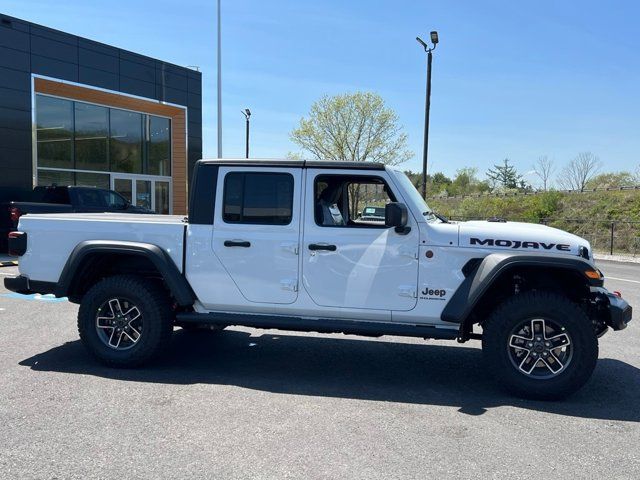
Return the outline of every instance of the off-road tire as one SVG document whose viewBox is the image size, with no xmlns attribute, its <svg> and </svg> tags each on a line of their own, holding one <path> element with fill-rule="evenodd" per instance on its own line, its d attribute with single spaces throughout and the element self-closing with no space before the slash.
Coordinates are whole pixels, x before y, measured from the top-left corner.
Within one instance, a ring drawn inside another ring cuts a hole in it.
<svg viewBox="0 0 640 480">
<path fill-rule="evenodd" d="M 157 282 L 133 275 L 119 275 L 106 278 L 94 285 L 84 296 L 80 305 L 78 316 L 78 329 L 81 341 L 88 351 L 97 359 L 108 366 L 124 368 L 137 367 L 154 358 L 168 346 L 173 328 L 173 317 L 168 295 Z M 142 315 L 144 323 L 141 336 L 137 343 L 127 350 L 119 350 L 108 347 L 100 338 L 96 326 L 98 310 L 104 302 L 115 297 L 121 297 L 129 299 L 136 305 Z"/>
<path fill-rule="evenodd" d="M 532 291 L 516 295 L 498 306 L 483 324 L 482 348 L 488 370 L 493 374 L 499 384 L 510 392 L 518 396 L 531 399 L 550 400 L 565 398 L 579 389 L 588 381 L 596 365 L 598 356 L 598 340 L 587 314 L 575 303 L 563 296 L 549 292 Z M 512 362 L 509 345 L 512 333 L 525 320 L 542 318 L 559 325 L 564 328 L 570 339 L 573 350 L 571 360 L 564 369 L 551 378 L 535 378 L 524 373 Z"/>
</svg>

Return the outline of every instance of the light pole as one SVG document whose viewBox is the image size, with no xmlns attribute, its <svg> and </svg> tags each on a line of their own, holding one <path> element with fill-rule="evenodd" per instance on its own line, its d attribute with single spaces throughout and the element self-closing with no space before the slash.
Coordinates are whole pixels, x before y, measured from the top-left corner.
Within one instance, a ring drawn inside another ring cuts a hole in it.
<svg viewBox="0 0 640 480">
<path fill-rule="evenodd" d="M 245 110 L 240 112 L 245 116 L 246 122 L 246 157 L 244 158 L 249 158 L 249 140 L 250 124 L 250 120 L 251 112 L 250 111 L 247 107 Z"/>
<path fill-rule="evenodd" d="M 427 168 L 428 148 L 429 125 L 430 109 L 431 83 L 432 52 L 436 47 L 439 41 L 437 31 L 430 31 L 430 39 L 433 46 L 429 47 L 420 37 L 416 37 L 417 40 L 427 53 L 427 69 L 426 92 L 425 117 L 424 134 L 423 160 L 422 183 L 422 196 L 426 199 Z"/>
<path fill-rule="evenodd" d="M 222 94 L 221 90 L 222 86 L 221 59 L 221 0 L 218 0 L 217 5 L 217 154 L 218 158 L 222 158 Z"/>
</svg>

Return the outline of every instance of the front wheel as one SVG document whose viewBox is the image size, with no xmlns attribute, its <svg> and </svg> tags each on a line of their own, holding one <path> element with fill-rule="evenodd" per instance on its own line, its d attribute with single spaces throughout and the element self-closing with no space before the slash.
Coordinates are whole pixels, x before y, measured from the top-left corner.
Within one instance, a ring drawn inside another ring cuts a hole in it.
<svg viewBox="0 0 640 480">
<path fill-rule="evenodd" d="M 553 293 L 541 292 L 527 292 L 512 297 L 497 308 L 483 325 L 482 347 L 488 368 L 505 388 L 521 397 L 547 400 L 564 398 L 582 387 L 591 376 L 598 358 L 598 344 L 597 337 L 585 312 L 567 298 Z"/>
<path fill-rule="evenodd" d="M 78 329 L 81 340 L 89 352 L 102 362 L 110 366 L 121 367 L 132 367 L 139 366 L 158 354 L 167 346 L 171 337 L 172 327 L 171 308 L 165 291 L 157 284 L 149 280 L 131 275 L 120 275 L 103 279 L 89 290 L 83 298 L 78 312 Z"/>
</svg>

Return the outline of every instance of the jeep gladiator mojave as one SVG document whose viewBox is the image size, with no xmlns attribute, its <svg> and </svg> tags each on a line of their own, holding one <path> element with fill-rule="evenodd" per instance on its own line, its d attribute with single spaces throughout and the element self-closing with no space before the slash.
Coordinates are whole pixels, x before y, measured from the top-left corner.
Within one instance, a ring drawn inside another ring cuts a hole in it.
<svg viewBox="0 0 640 480">
<path fill-rule="evenodd" d="M 30 215 L 20 218 L 19 230 L 10 234 L 10 251 L 19 257 L 20 276 L 5 279 L 6 288 L 16 292 L 53 293 L 80 305 L 78 317 L 79 336 L 90 353 L 110 366 L 130 367 L 142 364 L 165 348 L 175 325 L 186 328 L 240 326 L 373 336 L 392 335 L 464 341 L 480 338 L 488 366 L 501 384 L 517 395 L 542 399 L 561 398 L 580 388 L 590 377 L 598 358 L 598 338 L 610 328 L 621 331 L 631 319 L 631 307 L 618 295 L 604 290 L 602 273 L 595 266 L 589 243 L 574 235 L 542 225 L 506 222 L 449 222 L 431 212 L 408 178 L 398 169 L 377 164 L 307 161 L 201 160 L 195 166 L 188 218 L 121 214 L 66 214 Z M 374 191 L 386 201 L 384 224 L 356 219 L 358 202 L 349 196 L 361 191 Z"/>
</svg>

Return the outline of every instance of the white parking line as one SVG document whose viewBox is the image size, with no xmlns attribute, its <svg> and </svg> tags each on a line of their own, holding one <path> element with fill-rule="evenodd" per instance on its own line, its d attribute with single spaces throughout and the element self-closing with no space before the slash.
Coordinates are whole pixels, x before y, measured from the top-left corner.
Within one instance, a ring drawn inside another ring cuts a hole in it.
<svg viewBox="0 0 640 480">
<path fill-rule="evenodd" d="M 18 276 L 14 273 L 8 273 L 0 272 L 0 275 L 7 276 Z"/>
<path fill-rule="evenodd" d="M 608 279 L 612 280 L 623 281 L 627 282 L 640 284 L 640 281 L 627 279 L 620 278 L 608 276 L 605 275 L 605 281 Z"/>
</svg>

